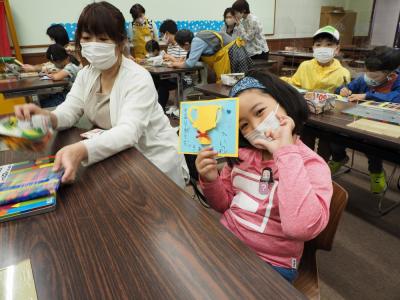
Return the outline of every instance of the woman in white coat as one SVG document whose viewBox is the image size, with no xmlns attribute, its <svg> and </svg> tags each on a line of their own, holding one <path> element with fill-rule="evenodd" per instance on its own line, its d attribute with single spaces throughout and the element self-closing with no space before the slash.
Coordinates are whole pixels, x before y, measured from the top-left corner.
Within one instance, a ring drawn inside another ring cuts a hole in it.
<svg viewBox="0 0 400 300">
<path fill-rule="evenodd" d="M 121 12 L 114 6 L 106 2 L 97 2 L 85 7 L 79 19 L 76 34 L 76 49 L 81 52 L 82 57 L 90 64 L 80 71 L 64 103 L 57 107 L 55 111 L 50 112 L 32 104 L 17 106 L 15 110 L 16 116 L 21 119 L 29 119 L 32 114 L 46 114 L 50 116 L 53 128 L 60 130 L 72 127 L 85 114 L 94 126 L 105 129 L 104 133 L 93 138 L 69 145 L 58 151 L 55 161 L 55 168 L 64 168 L 63 182 L 73 181 L 80 163 L 88 165 L 98 162 L 127 148 L 134 147 L 142 153 L 155 165 L 181 187 L 185 185 L 184 178 L 188 172 L 184 157 L 177 153 L 178 137 L 169 122 L 157 100 L 157 92 L 154 86 L 151 76 L 145 69 L 123 56 L 123 50 L 126 40 L 125 20 Z"/>
</svg>

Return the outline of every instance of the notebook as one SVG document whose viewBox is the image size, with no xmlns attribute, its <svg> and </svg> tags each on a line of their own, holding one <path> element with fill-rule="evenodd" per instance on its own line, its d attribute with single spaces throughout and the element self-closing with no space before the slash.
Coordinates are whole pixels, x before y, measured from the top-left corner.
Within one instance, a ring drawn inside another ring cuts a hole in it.
<svg viewBox="0 0 400 300">
<path fill-rule="evenodd" d="M 63 171 L 54 172 L 52 169 L 54 162 L 54 157 L 50 156 L 33 161 L 28 161 L 1 166 L 0 167 L 0 205 L 4 205 L 31 200 L 55 194 L 55 193 L 59 186 Z"/>
<path fill-rule="evenodd" d="M 11 204 L 0 206 L 0 222 L 3 222 L 18 219 L 29 216 L 37 215 L 55 210 L 56 206 L 56 195 L 51 195 L 49 196 L 23 202 Z"/>
</svg>

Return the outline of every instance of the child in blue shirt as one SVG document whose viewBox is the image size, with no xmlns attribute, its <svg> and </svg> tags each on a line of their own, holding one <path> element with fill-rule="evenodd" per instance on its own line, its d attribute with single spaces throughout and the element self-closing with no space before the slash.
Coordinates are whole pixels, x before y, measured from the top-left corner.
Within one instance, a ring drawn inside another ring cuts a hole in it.
<svg viewBox="0 0 400 300">
<path fill-rule="evenodd" d="M 335 91 L 342 96 L 348 97 L 349 101 L 356 101 L 371 100 L 381 102 L 393 102 L 400 103 L 400 76 L 396 71 L 400 63 L 400 51 L 386 46 L 381 46 L 373 49 L 365 61 L 366 71 L 363 76 L 358 77 L 347 85 L 347 87 L 342 86 Z M 385 191 L 387 186 L 381 158 L 368 154 L 368 167 L 370 175 L 371 192 L 379 194 Z M 349 159 L 347 155 L 345 146 L 331 143 L 332 159 L 329 163 L 332 174 L 336 173 Z"/>
</svg>

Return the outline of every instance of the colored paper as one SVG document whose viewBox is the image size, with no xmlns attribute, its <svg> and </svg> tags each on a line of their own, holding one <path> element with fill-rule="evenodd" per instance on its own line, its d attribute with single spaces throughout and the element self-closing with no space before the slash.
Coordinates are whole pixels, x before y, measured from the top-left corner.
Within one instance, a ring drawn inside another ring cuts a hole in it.
<svg viewBox="0 0 400 300">
<path fill-rule="evenodd" d="M 239 115 L 239 105 L 238 98 L 221 99 L 200 101 L 191 101 L 181 102 L 180 109 L 180 130 L 179 149 L 180 153 L 191 154 L 196 154 L 202 149 L 206 147 L 212 146 L 215 151 L 218 152 L 218 156 L 238 157 L 238 139 L 239 127 L 238 123 Z"/>
</svg>

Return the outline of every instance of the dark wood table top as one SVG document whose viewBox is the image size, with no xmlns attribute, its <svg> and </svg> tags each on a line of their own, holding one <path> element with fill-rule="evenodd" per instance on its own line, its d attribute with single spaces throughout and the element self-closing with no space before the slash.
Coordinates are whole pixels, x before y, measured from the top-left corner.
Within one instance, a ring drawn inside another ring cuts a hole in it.
<svg viewBox="0 0 400 300">
<path fill-rule="evenodd" d="M 349 137 L 359 142 L 385 149 L 385 150 L 397 155 L 400 159 L 400 139 L 356 129 L 346 125 L 354 121 L 354 117 L 350 115 L 342 113 L 341 111 L 354 105 L 353 103 L 347 103 L 336 101 L 336 108 L 332 111 L 326 112 L 323 114 L 317 115 L 311 114 L 307 123 L 307 126 L 311 126 L 319 129 L 328 131 L 335 134 Z M 195 89 L 207 94 L 223 98 L 228 97 L 231 87 L 220 84 L 205 84 L 207 85 L 196 86 Z M 384 158 L 393 162 L 396 157 L 389 156 Z"/>
<path fill-rule="evenodd" d="M 191 68 L 180 68 L 160 67 L 156 67 L 150 66 L 146 65 L 148 66 L 143 66 L 153 75 L 160 75 L 173 74 L 177 74 L 191 72 L 200 70 L 204 68 L 205 67 L 200 66 L 196 66 Z"/>
<path fill-rule="evenodd" d="M 42 80 L 38 77 L 30 77 L 32 78 L 27 78 L 15 81 L 5 82 L 0 82 L 0 93 L 13 93 L 29 91 L 35 91 L 48 88 L 60 87 L 64 87 L 68 86 L 69 82 L 65 80 L 58 81 L 48 80 Z"/>
<path fill-rule="evenodd" d="M 38 299 L 240 299 L 305 299 L 301 294 L 238 239 L 220 224 L 215 213 L 204 208 L 176 185 L 135 149 L 129 149 L 92 166 L 80 170 L 77 181 L 73 185 L 62 186 L 58 193 L 58 204 L 55 212 L 0 224 L 0 268 L 16 263 L 29 257 L 31 261 Z M 53 153 L 62 146 L 79 140 L 79 130 L 73 129 L 58 134 L 48 153 Z M 0 153 L 0 165 L 34 158 L 44 155 L 5 151 Z"/>
</svg>

